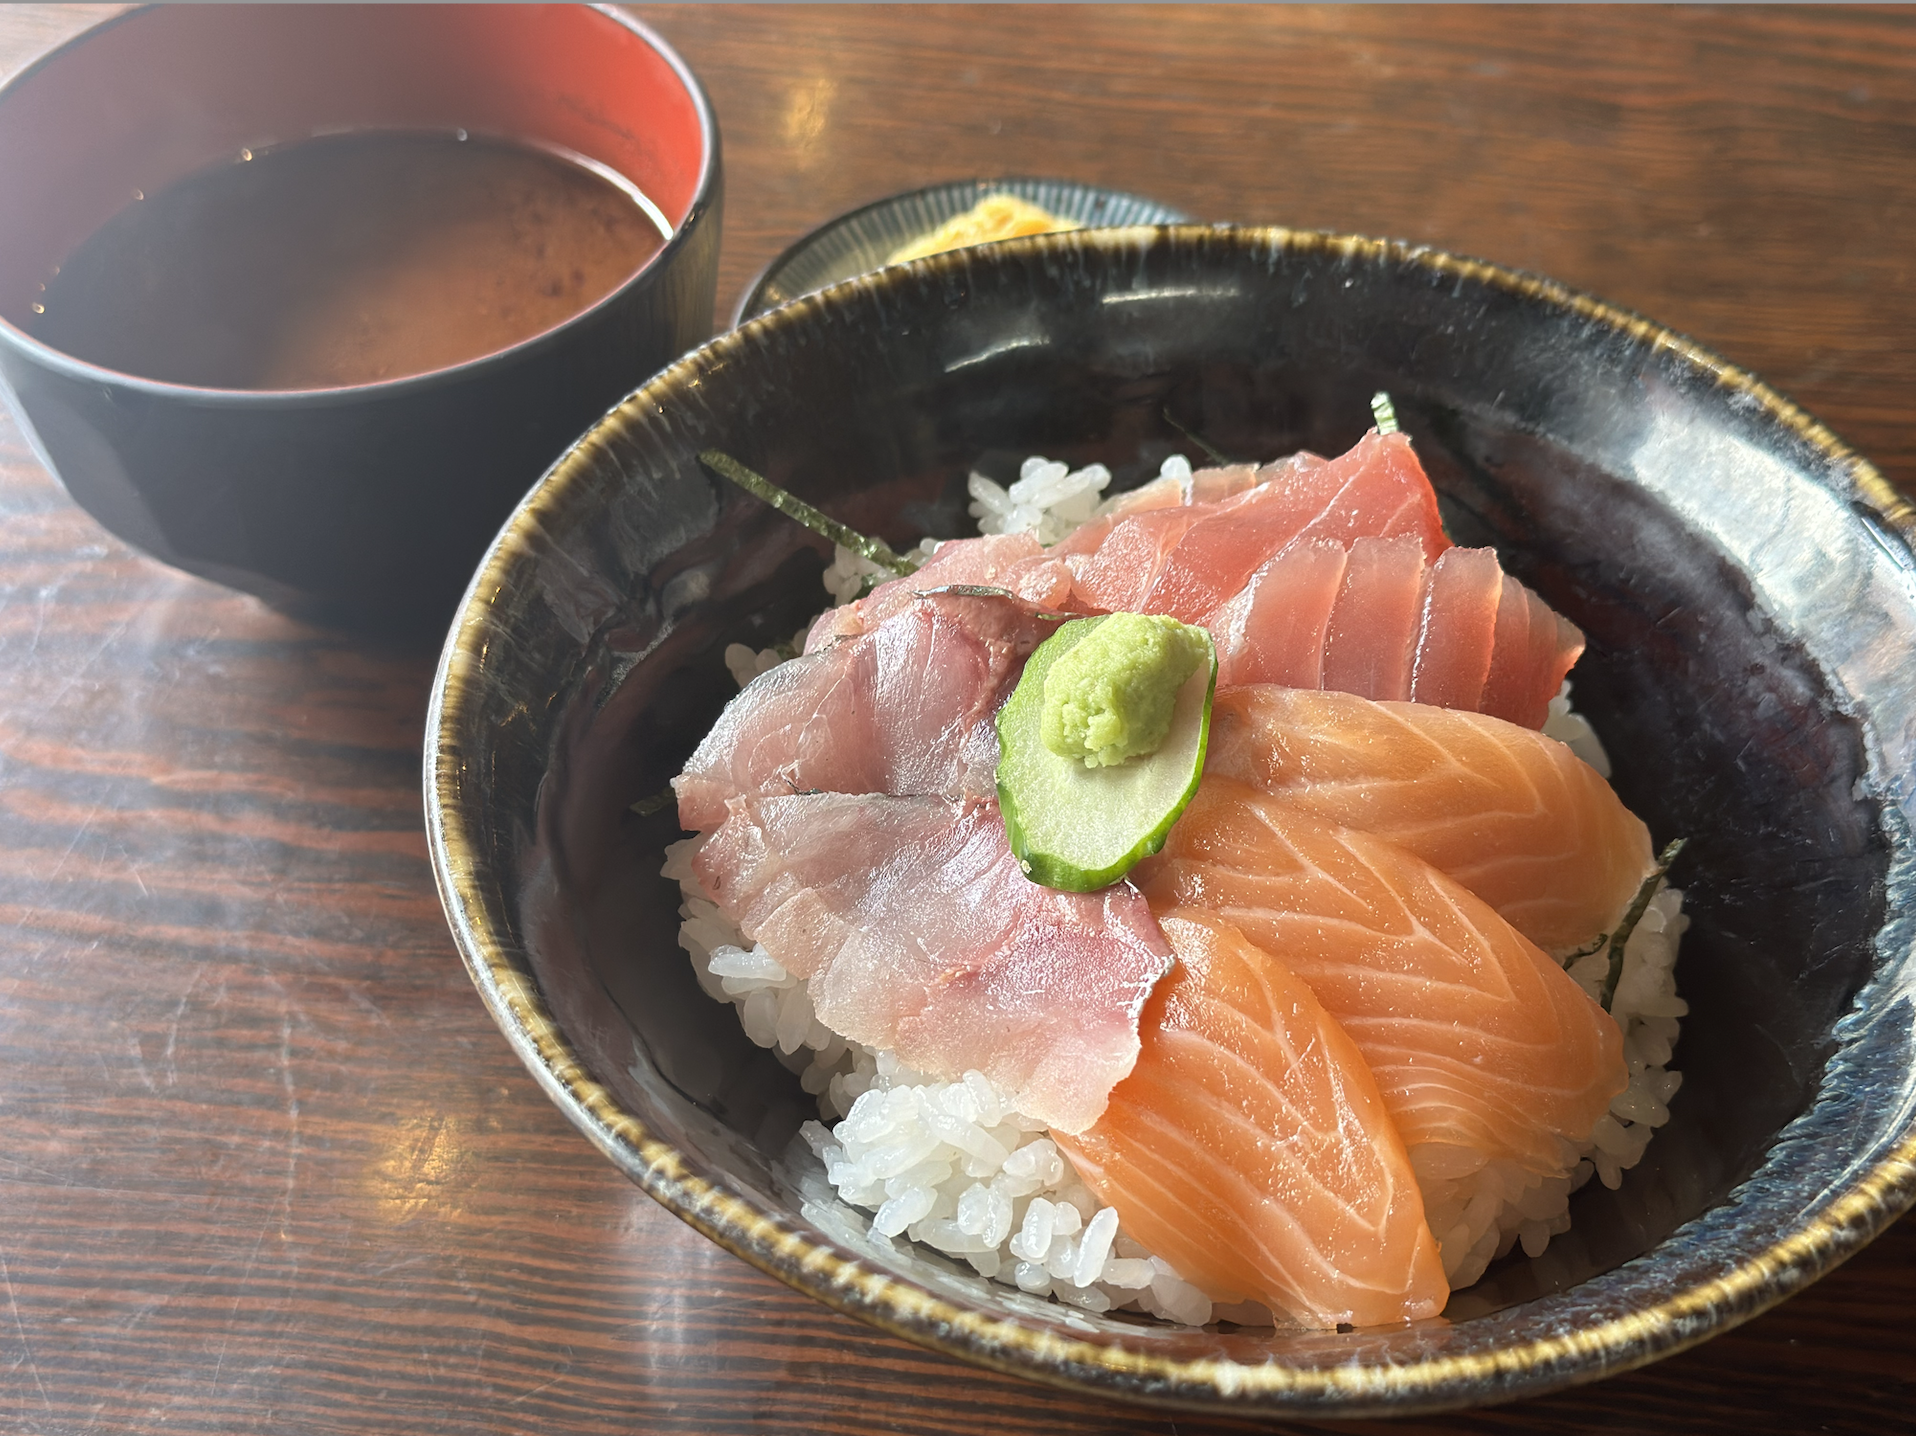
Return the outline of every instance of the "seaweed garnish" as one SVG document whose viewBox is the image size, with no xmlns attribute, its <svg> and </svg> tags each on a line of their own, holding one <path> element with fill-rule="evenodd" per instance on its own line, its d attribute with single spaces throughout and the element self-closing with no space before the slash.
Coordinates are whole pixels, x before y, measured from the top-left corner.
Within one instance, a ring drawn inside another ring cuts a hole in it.
<svg viewBox="0 0 1916 1436">
<path fill-rule="evenodd" d="M 675 804 L 677 800 L 674 790 L 669 785 L 657 793 L 629 805 L 629 811 L 641 817 L 648 817 L 656 814 Z"/>
<path fill-rule="evenodd" d="M 919 591 L 925 596 L 936 594 L 950 594 L 963 597 L 1015 598 L 1011 590 L 999 586 L 967 583 L 952 583 L 929 589 Z"/>
<path fill-rule="evenodd" d="M 1231 466 L 1237 462 L 1226 455 L 1203 438 L 1178 421 L 1166 405 L 1161 412 L 1165 421 L 1188 440 L 1202 450 L 1211 461 L 1222 466 Z"/>
<path fill-rule="evenodd" d="M 1688 842 L 1688 838 L 1678 838 L 1669 843 L 1658 855 L 1656 865 L 1640 886 L 1634 899 L 1609 941 L 1609 967 L 1600 991 L 1600 1003 L 1606 1012 L 1610 1011 L 1621 975 L 1625 948 L 1629 938 L 1645 913 L 1651 901 L 1663 884 L 1669 870 Z"/>
<path fill-rule="evenodd" d="M 1579 960 L 1602 950 L 1612 937 L 1608 931 L 1599 934 L 1588 945 L 1570 952 L 1563 957 L 1562 964 L 1566 969 Z"/>
<path fill-rule="evenodd" d="M 728 480 L 834 543 L 899 576 L 909 575 L 918 566 L 912 559 L 898 555 L 883 540 L 863 535 L 785 490 L 721 451 L 705 450 L 698 454 L 699 462 L 715 474 Z"/>
</svg>

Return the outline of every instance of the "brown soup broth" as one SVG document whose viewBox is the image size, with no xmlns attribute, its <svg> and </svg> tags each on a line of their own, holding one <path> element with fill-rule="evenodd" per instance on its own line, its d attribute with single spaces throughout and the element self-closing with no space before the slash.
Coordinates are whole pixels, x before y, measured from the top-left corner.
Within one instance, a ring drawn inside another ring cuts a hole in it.
<svg viewBox="0 0 1916 1436">
<path fill-rule="evenodd" d="M 573 316 L 617 288 L 663 246 L 663 235 L 635 195 L 585 166 L 528 145 L 477 137 L 374 131 L 320 137 L 226 161 L 134 203 L 76 248 L 48 284 L 30 329 L 36 338 L 77 358 L 152 379 L 208 387 L 256 389 L 323 388 L 388 380 L 460 363 L 529 338 Z"/>
</svg>

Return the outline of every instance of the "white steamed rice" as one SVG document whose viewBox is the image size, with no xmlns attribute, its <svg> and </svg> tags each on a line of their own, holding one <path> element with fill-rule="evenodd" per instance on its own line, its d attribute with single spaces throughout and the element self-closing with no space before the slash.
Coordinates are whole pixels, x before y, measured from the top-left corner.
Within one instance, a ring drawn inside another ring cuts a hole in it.
<svg viewBox="0 0 1916 1436">
<path fill-rule="evenodd" d="M 1038 1123 L 1008 1108 L 1003 1094 L 975 1070 L 955 1082 L 938 1082 L 828 1030 L 816 1019 L 804 982 L 789 975 L 761 945 L 749 947 L 699 885 L 690 862 L 703 838 L 668 846 L 664 875 L 682 885 L 681 938 L 705 993 L 735 1006 L 748 1038 L 775 1053 L 817 1100 L 823 1122 L 807 1122 L 801 1132 L 842 1201 L 872 1213 L 870 1232 L 885 1241 L 902 1236 L 966 1262 L 983 1277 L 1095 1313 L 1125 1308 L 1194 1326 L 1219 1317 L 1270 1325 L 1272 1315 L 1254 1302 L 1223 1310 L 1122 1232 L 1115 1209 L 1101 1205 Z M 1630 1081 L 1580 1149 L 1565 1149 L 1567 1175 L 1550 1180 L 1461 1149 L 1426 1143 L 1410 1152 L 1450 1285 L 1465 1288 L 1518 1243 L 1533 1258 L 1570 1225 L 1569 1196 L 1594 1177 L 1613 1190 L 1642 1156 L 1682 1080 L 1669 1063 L 1687 1005 L 1677 994 L 1673 970 L 1685 918 L 1680 890 L 1666 887 L 1654 898 L 1628 941 L 1611 1012 L 1622 1029 Z M 1072 472 L 1066 464 L 1033 457 L 1008 489 L 975 472 L 970 479 L 971 511 L 983 533 L 1030 533 L 1050 545 L 1096 514 L 1111 474 L 1100 464 Z M 1543 728 L 1608 778 L 1610 763 L 1593 729 L 1569 707 L 1567 682 Z M 835 604 L 849 602 L 884 571 L 842 547 L 823 577 Z M 724 659 L 741 687 L 790 655 L 733 644 Z M 1607 970 L 1607 946 L 1573 962 L 1568 972 L 1595 999 Z M 1160 476 L 1189 486 L 1191 465 L 1173 455 Z"/>
</svg>

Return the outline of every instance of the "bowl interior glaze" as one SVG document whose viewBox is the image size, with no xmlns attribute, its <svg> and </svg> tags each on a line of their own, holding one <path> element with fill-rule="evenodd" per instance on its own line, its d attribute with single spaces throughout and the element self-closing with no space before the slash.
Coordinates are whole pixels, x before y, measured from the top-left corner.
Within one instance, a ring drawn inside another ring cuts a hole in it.
<svg viewBox="0 0 1916 1436">
<path fill-rule="evenodd" d="M 1910 514 L 1870 467 L 1783 399 L 1672 334 L 1543 281 L 1397 244 L 1275 231 L 1183 228 L 1050 236 L 945 256 L 838 285 L 721 337 L 652 381 L 563 458 L 500 536 L 450 638 L 435 699 L 426 785 L 436 868 L 460 947 L 504 1031 L 570 1117 L 654 1196 L 737 1253 L 829 1303 L 958 1356 L 1063 1385 L 1212 1410 L 1380 1414 L 1526 1396 L 1652 1359 L 1760 1311 L 1864 1243 L 1912 1199 L 1910 808 L 1916 743 L 1916 575 Z M 1362 434 L 1377 389 L 1388 390 L 1438 489 L 1454 540 L 1496 545 L 1506 565 L 1587 632 L 1575 698 L 1609 744 L 1620 792 L 1661 841 L 1692 838 L 1676 874 L 1693 918 L 1678 973 L 1691 1009 L 1673 1065 L 1686 1075 L 1669 1123 L 1616 1193 L 1593 1184 L 1573 1200 L 1574 1227 L 1537 1259 L 1507 1258 L 1431 1323 L 1347 1334 L 1181 1329 L 1040 1304 L 921 1251 L 876 1247 L 827 1200 L 815 1161 L 791 1139 L 813 1103 L 696 985 L 676 938 L 678 891 L 657 872 L 676 819 L 628 811 L 673 775 L 733 691 L 721 649 L 783 639 L 823 605 L 824 546 L 791 521 L 706 477 L 693 456 L 716 446 L 852 524 L 898 543 L 971 532 L 963 483 L 974 466 L 1003 478 L 1025 454 L 1107 463 L 1127 486 L 1190 446 L 1170 419 L 1235 458 L 1343 450 Z"/>
</svg>

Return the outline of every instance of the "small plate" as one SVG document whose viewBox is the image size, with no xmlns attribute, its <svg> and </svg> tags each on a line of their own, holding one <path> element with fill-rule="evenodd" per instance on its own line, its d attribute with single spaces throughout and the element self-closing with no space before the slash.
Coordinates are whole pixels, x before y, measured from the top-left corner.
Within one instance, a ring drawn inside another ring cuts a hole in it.
<svg viewBox="0 0 1916 1436">
<path fill-rule="evenodd" d="M 1007 178 L 955 181 L 885 198 L 844 214 L 802 237 L 773 260 L 743 297 L 733 319 L 734 327 L 784 302 L 882 267 L 890 254 L 993 194 L 1008 193 L 1085 227 L 1187 223 L 1191 216 L 1152 200 L 1127 193 L 1055 179 Z"/>
</svg>

